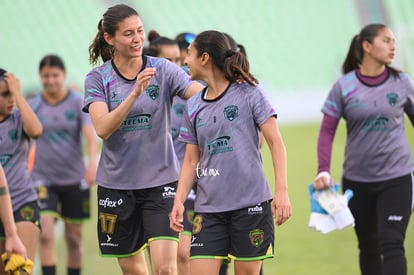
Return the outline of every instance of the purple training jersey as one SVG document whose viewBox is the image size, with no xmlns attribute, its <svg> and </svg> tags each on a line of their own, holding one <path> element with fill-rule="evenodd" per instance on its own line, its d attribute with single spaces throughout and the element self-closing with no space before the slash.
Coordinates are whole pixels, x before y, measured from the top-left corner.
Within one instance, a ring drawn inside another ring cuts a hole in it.
<svg viewBox="0 0 414 275">
<path fill-rule="evenodd" d="M 188 76 L 181 68 L 165 59 L 147 56 L 143 56 L 143 68 L 154 67 L 156 72 L 148 87 L 138 98 L 120 127 L 108 139 L 103 141 L 102 152 L 97 171 L 97 183 L 104 187 L 115 189 L 132 190 L 149 188 L 166 184 L 177 180 L 178 176 L 179 164 L 173 146 L 171 131 L 171 122 L 170 115 L 173 96 L 183 97 L 186 90 L 192 83 Z M 117 70 L 111 60 L 87 73 L 85 85 L 84 111 L 88 111 L 89 105 L 94 102 L 105 102 L 110 112 L 118 107 L 134 88 L 136 80 L 125 79 Z"/>
<path fill-rule="evenodd" d="M 183 121 L 183 125 L 180 130 L 180 140 L 192 144 L 197 144 L 200 151 L 200 161 L 196 172 L 198 177 L 197 192 L 195 203 L 195 212 L 224 212 L 244 208 L 271 199 L 272 194 L 263 170 L 260 151 L 258 146 L 259 140 L 258 128 L 270 117 L 275 116 L 275 112 L 259 86 L 252 86 L 247 83 L 232 83 L 219 98 L 212 100 L 206 100 L 205 95 L 208 91 L 208 87 L 198 94 L 187 100 Z"/>
<path fill-rule="evenodd" d="M 48 104 L 44 99 L 41 94 L 37 95 L 29 100 L 30 105 L 39 118 L 43 126 L 43 133 L 36 141 L 36 150 L 34 166 L 32 172 L 32 177 L 36 185 L 59 186 L 65 186 L 79 183 L 84 177 L 85 166 L 83 158 L 82 147 L 82 128 L 91 124 L 90 117 L 82 111 L 83 101 L 82 94 L 69 91 L 66 97 L 59 103 L 52 105 Z"/>
<path fill-rule="evenodd" d="M 178 139 L 180 127 L 181 126 L 183 117 L 186 100 L 183 99 L 179 97 L 174 97 L 173 100 L 171 115 L 172 129 L 172 135 L 174 147 L 177 157 L 181 165 L 181 162 L 182 164 L 184 158 L 185 150 L 186 143 Z"/>
<path fill-rule="evenodd" d="M 391 75 L 381 84 L 376 86 L 369 86 L 360 81 L 357 76 L 356 71 L 352 71 L 338 79 L 332 88 L 322 109 L 323 113 L 339 119 L 343 117 L 346 121 L 347 131 L 347 139 L 343 169 L 343 175 L 348 179 L 363 182 L 371 182 L 387 180 L 411 173 L 414 167 L 410 148 L 404 131 L 404 113 L 414 115 L 414 87 L 406 74 L 400 72 L 400 78 L 396 78 Z"/>
<path fill-rule="evenodd" d="M 20 112 L 15 110 L 13 114 L 0 123 L 0 162 L 4 169 L 11 197 L 13 209 L 15 211 L 23 205 L 29 202 L 37 200 L 37 196 L 32 182 L 27 169 L 27 162 L 30 139 L 23 131 L 23 124 Z"/>
</svg>

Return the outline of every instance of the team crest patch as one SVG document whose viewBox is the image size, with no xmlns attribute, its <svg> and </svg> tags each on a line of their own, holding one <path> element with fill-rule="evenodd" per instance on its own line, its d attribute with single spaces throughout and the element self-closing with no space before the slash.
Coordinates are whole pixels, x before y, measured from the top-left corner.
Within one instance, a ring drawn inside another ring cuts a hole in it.
<svg viewBox="0 0 414 275">
<path fill-rule="evenodd" d="M 7 165 L 7 164 L 11 158 L 12 155 L 10 154 L 2 154 L 4 155 L 0 155 L 0 163 L 3 167 Z"/>
<path fill-rule="evenodd" d="M 238 117 L 238 112 L 239 110 L 237 106 L 233 105 L 230 105 L 224 108 L 224 117 L 230 121 L 232 121 Z"/>
<path fill-rule="evenodd" d="M 192 210 L 187 210 L 186 213 L 187 220 L 191 223 L 189 224 L 193 224 L 194 216 L 194 211 Z"/>
<path fill-rule="evenodd" d="M 183 116 L 184 112 L 185 106 L 184 104 L 175 104 L 174 106 L 173 104 L 173 109 L 175 114 L 178 116 Z"/>
<path fill-rule="evenodd" d="M 159 86 L 155 85 L 149 85 L 147 89 L 146 88 L 146 93 L 148 97 L 149 97 L 153 100 L 154 100 L 158 97 L 160 93 L 159 90 Z"/>
<path fill-rule="evenodd" d="M 16 128 L 15 129 L 11 129 L 8 133 L 8 136 L 11 141 L 16 142 L 18 139 L 18 132 Z"/>
<path fill-rule="evenodd" d="M 89 199 L 85 199 L 84 201 L 83 199 L 82 206 L 82 210 L 84 214 L 88 214 L 89 216 L 90 212 L 90 201 Z"/>
<path fill-rule="evenodd" d="M 398 100 L 398 96 L 397 94 L 392 92 L 393 93 L 388 93 L 386 96 L 386 98 L 390 106 L 395 106 L 397 104 Z"/>
<path fill-rule="evenodd" d="M 35 212 L 33 208 L 28 206 L 23 207 L 20 211 L 20 213 L 21 217 L 27 221 L 28 221 L 32 220 L 34 216 L 34 212 Z"/>
<path fill-rule="evenodd" d="M 64 115 L 67 121 L 74 121 L 75 119 L 75 112 L 73 111 L 68 110 L 70 111 L 65 111 Z"/>
<path fill-rule="evenodd" d="M 250 243 L 255 247 L 259 247 L 263 242 L 264 238 L 264 231 L 260 229 L 255 229 L 251 231 L 250 230 L 249 237 L 250 239 Z"/>
</svg>

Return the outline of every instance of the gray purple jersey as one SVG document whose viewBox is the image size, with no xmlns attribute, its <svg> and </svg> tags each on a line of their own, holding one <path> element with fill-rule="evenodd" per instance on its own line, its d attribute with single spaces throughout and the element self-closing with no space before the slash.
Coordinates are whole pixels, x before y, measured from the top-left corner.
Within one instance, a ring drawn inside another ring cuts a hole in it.
<svg viewBox="0 0 414 275">
<path fill-rule="evenodd" d="M 37 200 L 37 196 L 34 187 L 27 169 L 27 161 L 30 142 L 30 138 L 23 132 L 23 124 L 20 112 L 16 110 L 10 116 L 0 123 L 0 162 L 4 169 L 8 183 L 13 209 L 14 211 L 26 203 Z"/>
<path fill-rule="evenodd" d="M 347 136 L 343 169 L 343 175 L 350 180 L 365 182 L 383 181 L 408 174 L 414 170 L 413 162 L 410 148 L 404 131 L 404 112 L 408 114 L 414 114 L 414 87 L 406 74 L 400 72 L 400 79 L 396 78 L 391 75 L 382 84 L 375 86 L 369 86 L 361 82 L 356 75 L 356 71 L 352 71 L 338 79 L 332 88 L 322 109 L 322 113 L 338 118 L 342 117 L 346 120 Z"/>
<path fill-rule="evenodd" d="M 73 185 L 79 183 L 84 177 L 85 167 L 82 150 L 82 130 L 84 126 L 91 125 L 90 117 L 82 111 L 83 101 L 82 94 L 70 91 L 62 101 L 57 104 L 51 105 L 46 102 L 40 93 L 29 100 L 30 105 L 39 118 L 43 126 L 43 133 L 36 141 L 36 150 L 34 166 L 32 172 L 32 177 L 36 185 L 61 186 Z"/>
<path fill-rule="evenodd" d="M 183 99 L 179 97 L 174 97 L 173 100 L 171 116 L 172 130 L 172 135 L 174 147 L 177 157 L 180 163 L 181 164 L 184 158 L 185 150 L 186 143 L 178 139 L 180 127 L 181 126 L 183 117 L 186 100 Z"/>
<path fill-rule="evenodd" d="M 275 112 L 259 86 L 252 86 L 247 83 L 232 83 L 220 97 L 214 100 L 204 100 L 207 88 L 197 95 L 190 98 L 187 102 L 179 139 L 187 143 L 198 145 L 200 152 L 200 161 L 196 172 L 198 177 L 197 192 L 195 203 L 195 212 L 224 212 L 244 208 L 271 199 L 272 194 L 263 170 L 261 156 L 258 146 L 259 141 L 258 128 L 270 117 L 275 116 Z"/>
<path fill-rule="evenodd" d="M 179 164 L 173 146 L 171 131 L 171 110 L 172 100 L 174 96 L 182 97 L 187 89 L 192 83 L 188 76 L 181 68 L 165 59 L 147 56 L 143 56 L 143 67 L 156 67 L 156 72 L 148 87 L 138 98 L 120 127 L 108 139 L 103 141 L 102 152 L 97 171 L 97 183 L 107 188 L 129 190 L 142 189 L 160 186 L 178 179 Z M 94 102 L 103 102 L 107 104 L 109 112 L 118 107 L 134 88 L 136 80 L 128 80 L 121 76 L 112 62 L 109 61 L 87 73 L 85 84 L 84 112 L 88 110 L 88 105 Z"/>
</svg>

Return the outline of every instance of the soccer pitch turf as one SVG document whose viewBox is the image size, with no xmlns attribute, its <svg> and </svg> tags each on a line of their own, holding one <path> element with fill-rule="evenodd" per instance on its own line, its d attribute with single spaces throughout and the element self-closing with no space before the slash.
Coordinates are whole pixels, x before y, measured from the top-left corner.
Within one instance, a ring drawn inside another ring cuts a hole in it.
<svg viewBox="0 0 414 275">
<path fill-rule="evenodd" d="M 275 252 L 275 259 L 264 260 L 264 274 L 293 275 L 348 275 L 359 274 L 357 243 L 353 228 L 347 228 L 335 231 L 325 235 L 312 230 L 307 226 L 310 213 L 309 198 L 307 186 L 313 179 L 316 173 L 316 143 L 319 125 L 315 123 L 303 125 L 282 125 L 280 129 L 287 149 L 288 163 L 289 194 L 293 210 L 293 215 L 289 221 L 280 227 L 276 227 Z M 92 190 L 91 204 L 92 208 L 92 219 L 85 224 L 83 245 L 84 249 L 83 274 L 121 274 L 117 261 L 113 259 L 99 257 L 96 233 L 96 186 Z M 345 140 L 345 126 L 341 123 L 334 141 L 332 160 L 332 175 L 335 179 L 340 180 Z M 414 274 L 414 224 L 411 220 L 408 230 L 405 244 L 408 267 L 408 274 Z M 58 274 L 66 274 L 65 259 L 65 249 L 62 238 L 58 245 Z M 262 151 L 264 166 L 269 182 L 273 182 L 273 173 L 271 169 L 271 159 L 267 148 L 265 145 Z M 407 123 L 406 128 L 412 151 L 414 148 L 414 128 Z M 233 274 L 232 263 L 228 273 Z"/>
</svg>

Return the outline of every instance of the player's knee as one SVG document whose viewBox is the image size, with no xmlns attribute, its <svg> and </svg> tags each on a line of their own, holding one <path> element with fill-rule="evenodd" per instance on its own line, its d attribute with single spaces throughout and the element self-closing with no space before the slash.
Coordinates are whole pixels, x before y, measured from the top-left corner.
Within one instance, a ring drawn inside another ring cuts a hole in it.
<svg viewBox="0 0 414 275">
<path fill-rule="evenodd" d="M 81 237 L 77 235 L 72 234 L 68 234 L 67 236 L 66 234 L 66 243 L 69 250 L 76 250 L 80 249 L 81 245 Z"/>
<path fill-rule="evenodd" d="M 40 235 L 40 244 L 42 245 L 53 244 L 54 242 L 54 234 L 48 234 L 44 232 L 43 231 Z"/>
<path fill-rule="evenodd" d="M 190 248 L 185 248 L 179 247 L 177 255 L 177 260 L 182 263 L 189 262 L 190 252 Z"/>
<path fill-rule="evenodd" d="M 169 275 L 176 274 L 176 271 L 177 267 L 175 264 L 166 262 L 156 267 L 154 267 L 153 274 L 156 275 Z"/>
<path fill-rule="evenodd" d="M 404 254 L 404 243 L 405 229 L 404 229 L 396 227 L 394 228 L 388 228 L 383 230 L 380 235 L 379 241 L 382 254 Z"/>
</svg>

